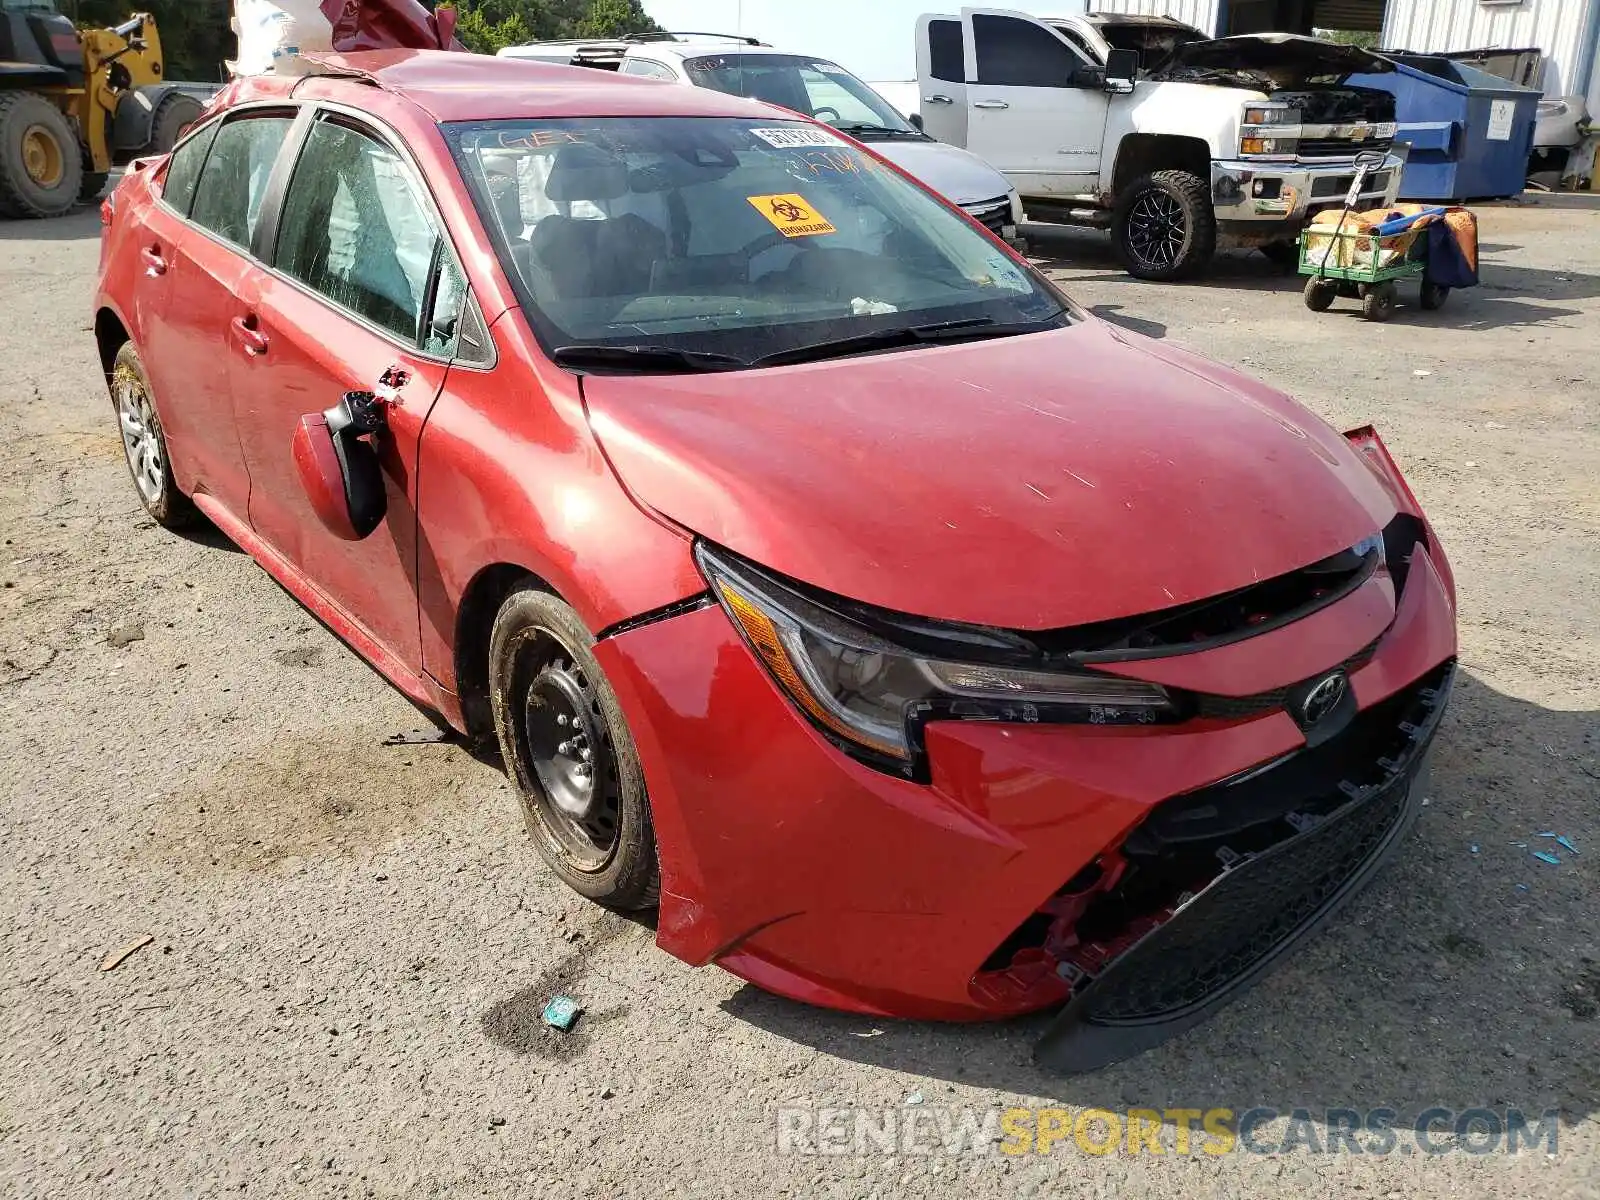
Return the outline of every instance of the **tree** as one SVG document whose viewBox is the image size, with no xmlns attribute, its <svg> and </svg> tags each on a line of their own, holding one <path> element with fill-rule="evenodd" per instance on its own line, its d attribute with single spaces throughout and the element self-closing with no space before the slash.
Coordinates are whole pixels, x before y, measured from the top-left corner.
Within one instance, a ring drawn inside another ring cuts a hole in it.
<svg viewBox="0 0 1600 1200">
<path fill-rule="evenodd" d="M 569 38 L 613 38 L 661 30 L 644 11 L 640 0 L 454 0 L 452 6 L 458 13 L 458 35 L 468 48 L 481 53 L 493 53 L 505 46 L 533 41 Z"/>
</svg>

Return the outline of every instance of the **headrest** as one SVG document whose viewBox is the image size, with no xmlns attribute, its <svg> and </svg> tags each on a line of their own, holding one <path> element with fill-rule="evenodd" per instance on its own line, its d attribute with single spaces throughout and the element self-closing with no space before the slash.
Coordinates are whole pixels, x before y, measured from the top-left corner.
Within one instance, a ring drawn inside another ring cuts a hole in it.
<svg viewBox="0 0 1600 1200">
<path fill-rule="evenodd" d="M 559 202 L 612 200 L 628 193 L 627 164 L 609 152 L 589 144 L 579 143 L 564 146 L 558 151 L 545 186 L 548 199 Z"/>
</svg>

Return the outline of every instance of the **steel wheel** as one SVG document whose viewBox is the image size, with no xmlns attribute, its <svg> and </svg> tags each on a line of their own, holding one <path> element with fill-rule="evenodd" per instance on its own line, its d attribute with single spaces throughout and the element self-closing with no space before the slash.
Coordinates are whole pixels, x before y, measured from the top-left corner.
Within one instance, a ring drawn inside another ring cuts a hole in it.
<svg viewBox="0 0 1600 1200">
<path fill-rule="evenodd" d="M 524 693 L 520 736 L 523 742 L 520 758 L 534 777 L 522 781 L 535 803 L 538 828 L 550 847 L 578 870 L 591 873 L 603 870 L 616 852 L 621 800 L 616 757 L 601 703 L 586 672 L 574 662 L 571 654 L 551 630 L 539 630 L 541 648 L 549 653 L 548 661 L 531 678 Z M 529 672 L 538 658 L 531 654 L 524 670 Z"/>
<path fill-rule="evenodd" d="M 660 876 L 649 800 L 638 752 L 621 705 L 594 652 L 594 636 L 573 608 L 555 595 L 536 586 L 531 577 L 502 600 L 490 632 L 486 681 L 495 730 L 533 845 L 554 873 L 577 892 L 621 912 L 653 907 L 659 894 Z"/>
<path fill-rule="evenodd" d="M 1183 208 L 1176 198 L 1164 192 L 1152 190 L 1140 195 L 1129 212 L 1126 237 L 1129 249 L 1145 263 L 1160 270 L 1169 270 L 1176 265 L 1183 249 L 1186 231 L 1186 222 Z"/>
<path fill-rule="evenodd" d="M 25 131 L 22 141 L 22 157 L 25 170 L 30 180 L 39 187 L 49 189 L 59 185 L 65 172 L 65 153 L 52 131 L 41 125 L 32 125 Z"/>
<path fill-rule="evenodd" d="M 142 380 L 131 371 L 118 371 L 114 378 L 113 387 L 122 439 L 129 468 L 141 496 L 149 508 L 159 505 L 166 486 L 166 459 L 159 421 Z"/>
</svg>

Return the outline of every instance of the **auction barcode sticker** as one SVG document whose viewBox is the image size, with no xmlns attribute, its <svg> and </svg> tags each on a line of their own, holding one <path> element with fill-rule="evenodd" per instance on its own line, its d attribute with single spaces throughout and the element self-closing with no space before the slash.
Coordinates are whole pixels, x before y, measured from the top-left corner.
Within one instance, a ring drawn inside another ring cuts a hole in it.
<svg viewBox="0 0 1600 1200">
<path fill-rule="evenodd" d="M 749 132 L 774 147 L 783 149 L 799 147 L 832 147 L 842 144 L 841 139 L 823 129 L 803 126 L 752 128 Z"/>
</svg>

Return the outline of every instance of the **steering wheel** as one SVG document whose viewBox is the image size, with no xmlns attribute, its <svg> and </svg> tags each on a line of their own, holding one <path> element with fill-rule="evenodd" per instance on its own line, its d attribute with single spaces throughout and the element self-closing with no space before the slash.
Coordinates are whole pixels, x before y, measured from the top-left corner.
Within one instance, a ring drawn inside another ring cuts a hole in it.
<svg viewBox="0 0 1600 1200">
<path fill-rule="evenodd" d="M 812 239 L 806 238 L 789 238 L 777 230 L 758 237 L 735 252 L 737 256 L 749 262 L 762 253 L 782 245 L 804 245 Z"/>
<path fill-rule="evenodd" d="M 812 111 L 813 119 L 826 120 L 823 116 L 824 112 L 832 114 L 833 120 L 825 123 L 833 124 L 842 120 L 842 115 L 834 108 L 825 106 Z"/>
</svg>

